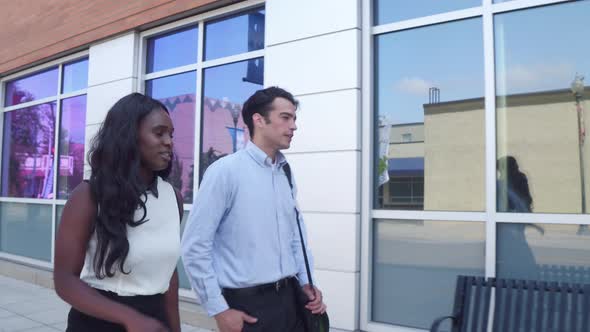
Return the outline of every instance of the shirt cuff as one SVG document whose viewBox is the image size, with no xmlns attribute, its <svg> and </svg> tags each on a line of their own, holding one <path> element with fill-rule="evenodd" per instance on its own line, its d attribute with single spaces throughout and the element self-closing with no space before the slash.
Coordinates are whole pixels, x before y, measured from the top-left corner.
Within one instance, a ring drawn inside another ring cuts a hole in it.
<svg viewBox="0 0 590 332">
<path fill-rule="evenodd" d="M 306 272 L 302 272 L 304 273 L 299 273 L 297 276 L 297 278 L 299 282 L 300 286 L 302 286 L 309 283 L 308 277 Z"/>
<path fill-rule="evenodd" d="M 215 298 L 210 298 L 204 306 L 206 309 L 209 317 L 212 317 L 220 313 L 229 309 L 229 307 L 224 297 L 220 296 Z"/>
</svg>

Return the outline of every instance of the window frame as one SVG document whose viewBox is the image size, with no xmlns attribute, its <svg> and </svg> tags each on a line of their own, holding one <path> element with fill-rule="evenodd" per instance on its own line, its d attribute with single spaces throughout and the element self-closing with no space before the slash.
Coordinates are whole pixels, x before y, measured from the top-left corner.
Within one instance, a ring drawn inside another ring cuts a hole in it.
<svg viewBox="0 0 590 332">
<path fill-rule="evenodd" d="M 54 144 L 55 150 L 55 156 L 59 156 L 59 146 L 61 119 L 61 111 L 62 100 L 83 95 L 87 95 L 88 85 L 86 88 L 66 93 L 62 93 L 63 77 L 63 72 L 64 66 L 85 58 L 89 60 L 89 51 L 85 50 L 20 71 L 14 73 L 0 78 L 0 124 L 0 137 L 2 137 L 2 141 L 0 145 L 0 156 L 2 156 L 4 123 L 4 113 L 13 111 L 50 102 L 56 102 L 56 123 Z M 4 107 L 4 96 L 7 82 L 37 73 L 52 67 L 57 67 L 58 71 L 58 79 L 56 82 L 56 94 L 52 96 L 33 101 L 7 107 Z M 4 259 L 16 262 L 49 269 L 53 268 L 54 260 L 55 240 L 57 220 L 57 212 L 58 206 L 64 206 L 67 200 L 57 198 L 59 171 L 53 171 L 53 191 L 54 197 L 50 199 L 9 197 L 4 196 L 0 196 L 0 203 L 16 203 L 50 205 L 52 209 L 51 228 L 51 258 L 49 262 L 0 251 L 0 259 Z M 53 164 L 53 168 L 57 170 L 59 158 L 54 157 Z"/>
<path fill-rule="evenodd" d="M 258 58 L 264 58 L 267 45 L 262 49 L 209 60 L 204 60 L 205 23 L 238 15 L 243 12 L 260 8 L 265 8 L 265 0 L 247 0 L 242 2 L 234 4 L 177 21 L 144 31 L 139 34 L 139 47 L 137 67 L 137 90 L 141 93 L 145 93 L 146 81 L 194 71 L 196 75 L 194 139 L 194 150 L 193 193 L 197 193 L 199 185 L 201 136 L 202 98 L 204 91 L 203 77 L 205 69 Z M 148 39 L 163 34 L 190 26 L 198 26 L 197 57 L 195 63 L 154 72 L 146 74 Z M 187 299 L 196 300 L 193 290 L 180 288 L 179 292 L 180 296 Z M 185 213 L 192 209 L 193 203 L 182 203 Z"/>
<path fill-rule="evenodd" d="M 576 224 L 581 225 L 590 225 L 588 215 L 577 214 L 529 213 L 509 213 L 496 211 L 496 108 L 494 22 L 494 15 L 507 12 L 563 3 L 572 2 L 567 0 L 516 0 L 494 4 L 492 0 L 482 0 L 481 6 L 379 25 L 373 25 L 373 10 L 374 0 L 362 1 L 361 9 L 362 35 L 361 50 L 362 94 L 361 138 L 363 148 L 361 158 L 363 167 L 361 173 L 361 257 L 360 280 L 360 329 L 375 332 L 409 332 L 422 331 L 421 329 L 399 326 L 372 321 L 372 298 L 373 244 L 374 220 L 379 219 L 447 221 L 485 222 L 485 277 L 496 277 L 496 226 L 500 223 Z M 373 141 L 375 113 L 374 98 L 375 76 L 374 57 L 375 53 L 374 38 L 378 35 L 443 23 L 466 19 L 482 17 L 483 38 L 485 117 L 485 210 L 481 212 L 441 211 L 420 211 L 375 209 L 373 204 L 374 164 L 375 158 L 373 154 L 375 145 Z"/>
</svg>

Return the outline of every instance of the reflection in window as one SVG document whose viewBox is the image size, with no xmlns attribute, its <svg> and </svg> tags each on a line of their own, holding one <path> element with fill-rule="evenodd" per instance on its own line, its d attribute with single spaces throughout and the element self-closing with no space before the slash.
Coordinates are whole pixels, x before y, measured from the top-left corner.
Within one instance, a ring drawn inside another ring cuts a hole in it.
<svg viewBox="0 0 590 332">
<path fill-rule="evenodd" d="M 246 99 L 257 90 L 261 89 L 263 84 L 264 60 L 259 58 L 206 69 L 204 73 L 204 90 L 202 118 L 200 168 L 201 178 L 208 166 L 219 158 L 243 148 L 249 139 L 249 133 L 247 127 L 243 121 L 241 115 L 242 106 Z"/>
<path fill-rule="evenodd" d="M 195 25 L 181 30 L 176 30 L 165 34 L 154 37 L 148 39 L 147 44 L 147 54 L 146 73 L 150 73 L 163 70 L 185 65 L 193 64 L 197 62 L 198 37 L 198 29 Z"/>
<path fill-rule="evenodd" d="M 209 60 L 233 55 L 263 49 L 264 47 L 265 23 L 265 9 L 258 9 L 253 11 L 215 21 L 207 22 L 205 26 L 205 60 Z"/>
<path fill-rule="evenodd" d="M 43 260 L 48 262 L 51 261 L 52 208 L 50 205 L 30 204 L 2 202 L 0 205 L 0 251 L 35 259 Z"/>
<path fill-rule="evenodd" d="M 58 91 L 58 71 L 57 67 L 53 67 L 42 72 L 12 81 L 7 82 L 5 88 L 5 94 L 4 107 L 12 106 L 27 102 L 33 101 L 52 96 L 56 96 Z"/>
<path fill-rule="evenodd" d="M 372 303 L 372 320 L 380 322 L 417 328 L 427 329 L 435 318 L 447 315 L 452 312 L 453 297 L 457 275 L 469 275 L 484 276 L 485 225 L 481 222 L 425 221 L 403 220 L 390 220 L 376 219 L 374 223 L 373 244 Z"/>
<path fill-rule="evenodd" d="M 66 93 L 75 91 L 87 88 L 88 82 L 88 58 L 86 58 L 81 60 L 67 64 L 63 65 L 63 74 L 62 93 Z"/>
<path fill-rule="evenodd" d="M 497 276 L 505 278 L 581 283 L 590 284 L 590 243 L 589 238 L 590 234 L 587 225 L 549 224 L 523 224 L 503 223 L 497 225 Z"/>
<path fill-rule="evenodd" d="M 169 177 L 169 181 L 182 193 L 185 203 L 191 203 L 193 199 L 194 150 L 195 126 L 196 74 L 194 71 L 147 81 L 146 82 L 146 94 L 161 101 L 168 108 L 175 129 L 173 142 L 174 144 L 174 153 L 172 171 Z"/>
<path fill-rule="evenodd" d="M 53 164 L 55 136 L 54 136 L 56 113 L 56 103 L 52 102 L 4 113 L 4 126 L 2 156 L 2 196 L 34 198 L 53 198 Z"/>
<path fill-rule="evenodd" d="M 191 287 L 190 282 L 186 274 L 183 263 L 181 262 L 182 258 L 179 258 L 179 260 L 177 264 L 177 268 L 179 280 L 179 286 L 180 288 L 189 289 L 190 291 Z M 184 230 L 186 226 L 186 220 L 188 219 L 189 211 L 184 211 L 182 220 L 181 225 L 181 232 L 180 236 L 182 237 Z"/>
<path fill-rule="evenodd" d="M 589 146 L 586 141 L 586 132 L 590 104 L 587 100 L 588 94 L 584 78 L 590 74 L 589 46 L 579 40 L 578 36 L 590 33 L 585 14 L 590 12 L 590 1 L 579 1 L 504 13 L 495 16 L 495 29 L 497 113 L 497 192 L 498 212 L 588 213 L 590 185 Z"/>
<path fill-rule="evenodd" d="M 426 16 L 473 7 L 481 6 L 481 0 L 463 0 L 443 1 L 421 0 L 374 0 L 374 23 L 377 25 Z"/>
<path fill-rule="evenodd" d="M 481 18 L 471 19 L 378 35 L 375 39 L 376 111 L 376 151 L 375 208 L 386 209 L 479 211 L 484 210 L 484 93 Z M 457 36 L 451 39 L 447 36 Z"/>
<path fill-rule="evenodd" d="M 86 95 L 79 96 L 62 100 L 62 105 L 60 131 L 59 153 L 60 157 L 59 164 L 58 191 L 58 198 L 63 199 L 67 199 L 72 191 L 83 180 L 84 156 L 85 133 L 86 117 Z"/>
</svg>

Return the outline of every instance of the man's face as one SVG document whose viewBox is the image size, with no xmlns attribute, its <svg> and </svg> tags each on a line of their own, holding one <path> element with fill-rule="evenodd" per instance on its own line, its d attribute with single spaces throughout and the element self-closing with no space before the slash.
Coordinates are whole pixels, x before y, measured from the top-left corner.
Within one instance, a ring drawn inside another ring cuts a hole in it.
<svg viewBox="0 0 590 332">
<path fill-rule="evenodd" d="M 256 128 L 256 135 L 260 134 L 260 136 L 264 141 L 265 145 L 276 150 L 289 149 L 291 141 L 297 128 L 296 123 L 296 108 L 291 102 L 284 98 L 278 97 L 273 101 L 271 110 L 268 113 L 266 119 L 260 116 L 259 120 L 259 124 Z"/>
</svg>

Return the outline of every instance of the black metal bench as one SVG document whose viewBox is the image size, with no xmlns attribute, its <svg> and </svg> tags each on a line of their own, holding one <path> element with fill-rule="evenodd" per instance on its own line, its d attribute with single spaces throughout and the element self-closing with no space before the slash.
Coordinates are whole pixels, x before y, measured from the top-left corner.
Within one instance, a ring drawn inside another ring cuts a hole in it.
<svg viewBox="0 0 590 332">
<path fill-rule="evenodd" d="M 430 331 L 437 332 L 445 320 L 451 320 L 451 332 L 485 332 L 490 319 L 493 319 L 491 331 L 506 332 L 586 332 L 590 331 L 589 325 L 590 307 L 590 284 L 560 284 L 553 282 L 533 281 L 489 278 L 466 276 L 458 276 L 452 315 L 438 318 L 433 322 Z M 490 311 L 491 304 L 494 310 Z"/>
</svg>

